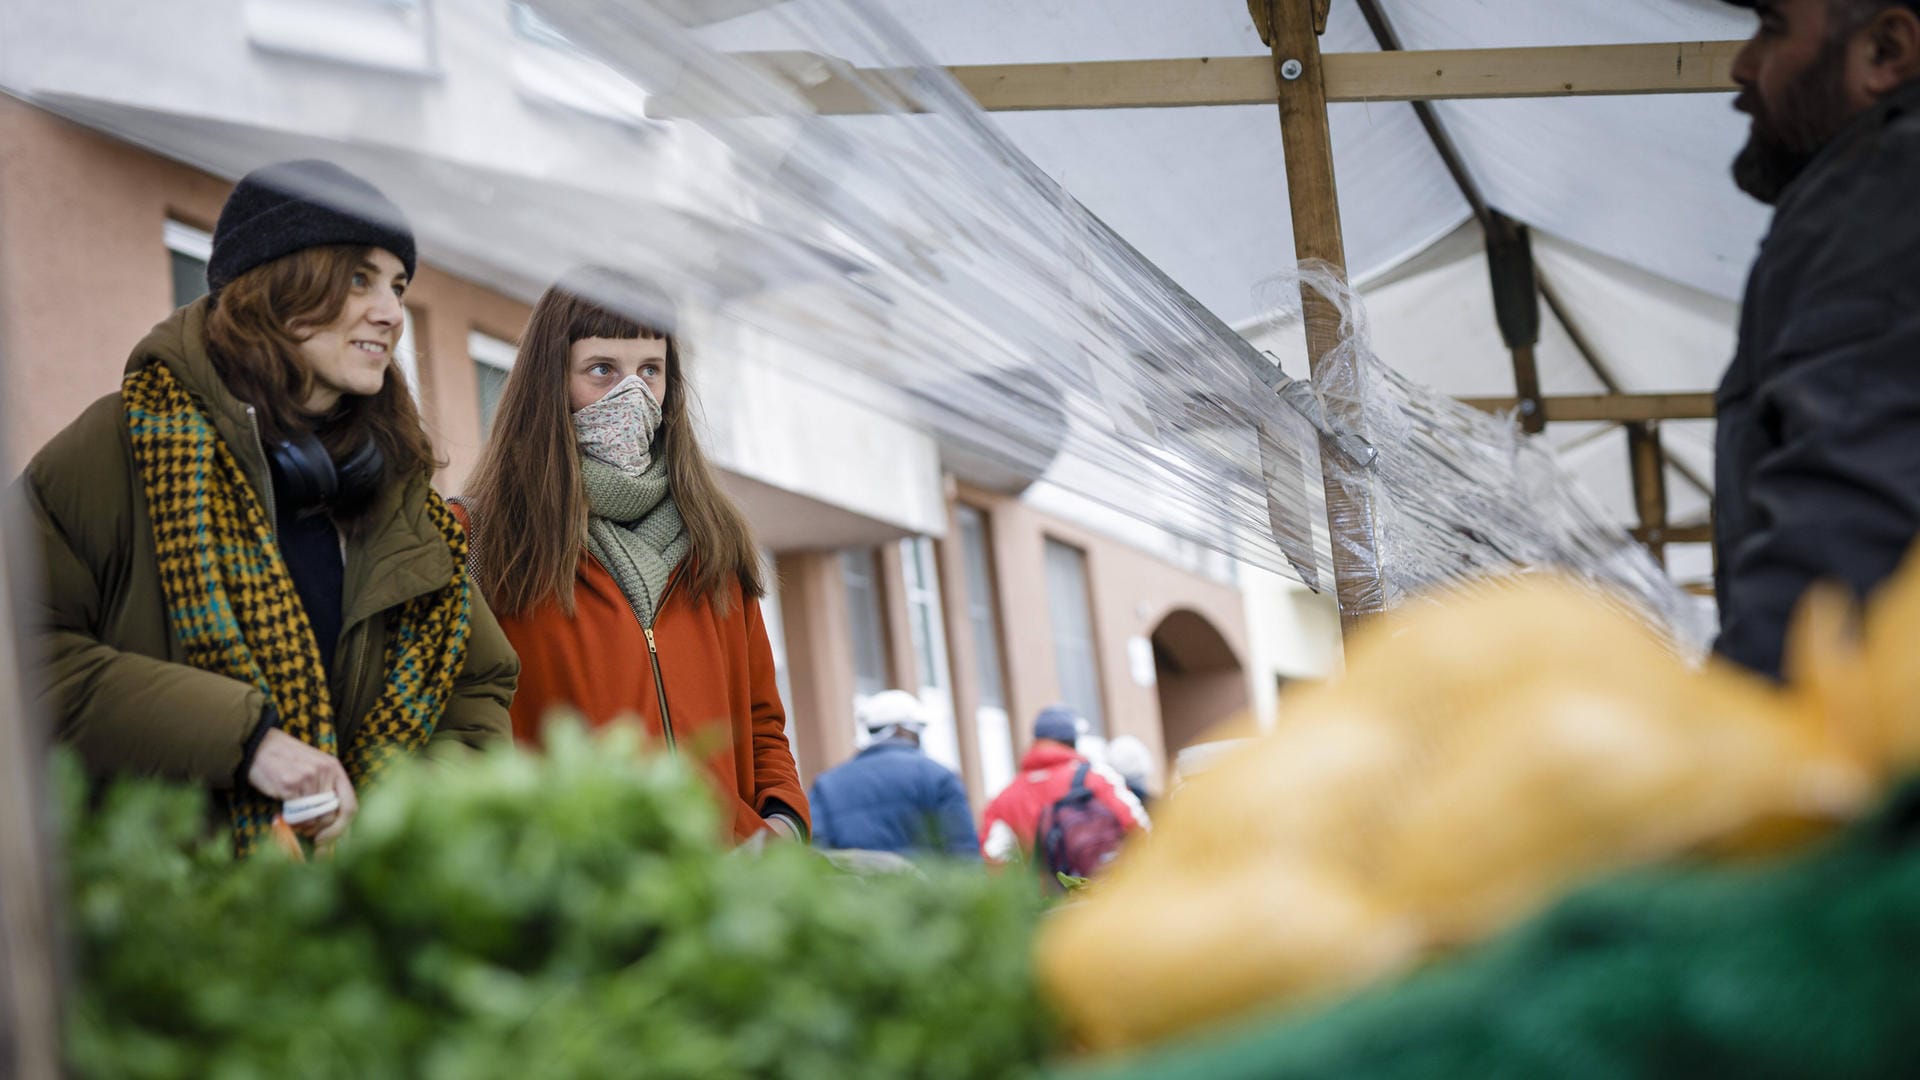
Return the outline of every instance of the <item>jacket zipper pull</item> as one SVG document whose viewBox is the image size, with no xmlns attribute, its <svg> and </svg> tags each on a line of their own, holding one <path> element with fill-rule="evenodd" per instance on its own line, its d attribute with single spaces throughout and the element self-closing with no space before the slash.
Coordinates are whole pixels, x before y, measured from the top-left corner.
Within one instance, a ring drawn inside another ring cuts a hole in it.
<svg viewBox="0 0 1920 1080">
<path fill-rule="evenodd" d="M 271 460 L 268 454 L 255 407 L 249 404 L 246 409 L 255 442 L 263 460 L 268 462 L 269 466 L 267 477 L 268 481 L 263 500 L 270 532 L 277 541 L 278 537 L 277 511 L 271 479 Z"/>
<path fill-rule="evenodd" d="M 659 707 L 663 736 L 669 752 L 675 751 L 675 738 L 667 706 L 654 632 L 651 627 L 643 627 L 643 633 L 648 644 L 650 664 L 655 681 L 656 694 Z"/>
</svg>

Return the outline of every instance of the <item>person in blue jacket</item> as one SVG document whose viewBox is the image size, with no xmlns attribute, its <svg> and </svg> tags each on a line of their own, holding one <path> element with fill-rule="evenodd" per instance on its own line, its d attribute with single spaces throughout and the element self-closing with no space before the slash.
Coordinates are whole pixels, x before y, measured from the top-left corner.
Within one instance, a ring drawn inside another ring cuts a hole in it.
<svg viewBox="0 0 1920 1080">
<path fill-rule="evenodd" d="M 978 860 L 978 838 L 964 788 L 958 775 L 926 756 L 919 744 L 927 723 L 925 709 L 915 695 L 897 688 L 872 696 L 859 713 L 873 741 L 854 758 L 816 778 L 810 790 L 814 843 L 828 849 L 882 851 L 900 855 L 939 854 Z"/>
</svg>

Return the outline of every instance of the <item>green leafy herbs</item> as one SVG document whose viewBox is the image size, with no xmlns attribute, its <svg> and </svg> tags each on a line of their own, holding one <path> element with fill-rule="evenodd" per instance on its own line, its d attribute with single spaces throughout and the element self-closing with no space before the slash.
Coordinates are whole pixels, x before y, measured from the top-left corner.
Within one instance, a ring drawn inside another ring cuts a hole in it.
<svg viewBox="0 0 1920 1080">
<path fill-rule="evenodd" d="M 541 756 L 500 752 L 460 768 L 408 765 L 367 793 L 348 840 L 329 858 L 301 865 L 271 852 L 236 866 L 223 839 L 205 840 L 205 801 L 196 791 L 121 783 L 87 812 L 71 775 L 66 820 L 77 992 L 69 1012 L 69 1056 L 75 1075 L 141 1078 L 526 1077 L 996 1077 L 1028 1074 L 1054 1046 L 1053 1028 L 1032 983 L 1027 948 L 1040 903 L 1026 878 L 938 864 L 913 873 L 853 876 L 799 845 L 774 845 L 756 856 L 728 851 L 708 788 L 675 758 L 642 753 L 625 731 L 596 739 L 564 726 Z"/>
</svg>

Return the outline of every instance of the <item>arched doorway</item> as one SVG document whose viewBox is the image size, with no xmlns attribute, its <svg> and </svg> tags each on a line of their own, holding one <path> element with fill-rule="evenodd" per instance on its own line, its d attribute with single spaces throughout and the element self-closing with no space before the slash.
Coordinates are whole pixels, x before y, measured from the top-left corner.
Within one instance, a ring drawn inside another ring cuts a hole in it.
<svg viewBox="0 0 1920 1080">
<path fill-rule="evenodd" d="M 1224 637 L 1205 617 L 1187 608 L 1169 613 L 1153 631 L 1150 637 L 1155 664 L 1165 750 L 1169 762 L 1181 749 L 1203 740 L 1209 730 L 1250 707 L 1249 690 L 1240 660 Z"/>
</svg>

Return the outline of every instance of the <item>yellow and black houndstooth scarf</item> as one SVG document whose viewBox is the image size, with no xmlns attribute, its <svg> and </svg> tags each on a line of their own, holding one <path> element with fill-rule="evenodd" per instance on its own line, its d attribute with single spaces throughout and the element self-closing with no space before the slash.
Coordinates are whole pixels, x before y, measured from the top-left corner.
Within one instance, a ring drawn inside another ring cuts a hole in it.
<svg viewBox="0 0 1920 1080">
<path fill-rule="evenodd" d="M 424 745 L 438 720 L 464 658 L 470 632 L 470 602 L 464 569 L 466 535 L 442 499 L 429 491 L 428 511 L 452 552 L 449 584 L 405 603 L 388 625 L 384 691 L 345 749 L 338 748 L 332 705 L 318 647 L 262 505 L 229 448 L 165 364 L 153 362 L 126 377 L 122 390 L 132 444 L 153 526 L 158 568 L 173 630 L 185 648 L 188 664 L 254 685 L 274 704 L 283 731 L 340 758 L 357 790 L 375 777 L 387 763 Z M 245 855 L 270 828 L 280 804 L 242 784 L 230 800 L 236 851 Z"/>
</svg>

